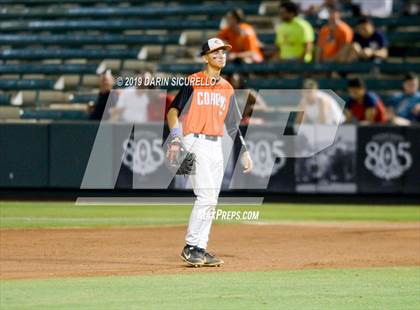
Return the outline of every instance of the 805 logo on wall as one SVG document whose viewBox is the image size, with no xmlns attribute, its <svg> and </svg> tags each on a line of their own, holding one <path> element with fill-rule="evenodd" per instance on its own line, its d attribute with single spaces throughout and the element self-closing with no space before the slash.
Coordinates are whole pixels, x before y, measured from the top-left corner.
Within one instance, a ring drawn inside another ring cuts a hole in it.
<svg viewBox="0 0 420 310">
<path fill-rule="evenodd" d="M 365 148 L 366 156 L 364 162 L 365 167 L 373 173 L 376 177 L 387 180 L 395 179 L 401 177 L 411 166 L 413 161 L 411 153 L 410 154 L 411 143 L 405 140 L 403 136 L 395 133 L 383 133 L 372 136 L 370 141 L 366 144 Z"/>
<path fill-rule="evenodd" d="M 132 172 L 141 176 L 152 174 L 157 171 L 160 166 L 164 163 L 164 153 L 161 146 L 161 138 L 159 138 L 155 132 L 141 132 L 141 135 L 135 135 L 136 141 L 131 137 L 123 142 L 123 148 L 126 152 L 123 156 L 123 164 L 127 166 Z"/>
<path fill-rule="evenodd" d="M 286 163 L 286 158 L 283 150 L 284 142 L 280 140 L 278 140 L 275 134 L 264 132 L 266 133 L 256 133 L 249 136 L 248 137 L 247 145 L 252 158 L 254 163 L 254 168 L 251 173 L 254 175 L 261 177 L 268 177 L 277 173 Z"/>
</svg>

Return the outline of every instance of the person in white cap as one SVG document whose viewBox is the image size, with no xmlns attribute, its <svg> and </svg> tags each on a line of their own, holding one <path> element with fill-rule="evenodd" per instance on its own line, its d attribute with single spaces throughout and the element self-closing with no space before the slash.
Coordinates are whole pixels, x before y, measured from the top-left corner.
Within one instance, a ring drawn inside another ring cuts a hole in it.
<svg viewBox="0 0 420 310">
<path fill-rule="evenodd" d="M 193 74 L 187 78 L 194 82 L 182 87 L 168 110 L 167 119 L 170 131 L 167 157 L 170 162 L 184 148 L 195 154 L 195 174 L 189 176 L 196 198 L 190 217 L 186 237 L 186 244 L 181 253 L 181 258 L 188 264 L 196 267 L 201 266 L 220 266 L 224 261 L 206 251 L 213 217 L 218 199 L 224 172 L 222 141 L 225 125 L 229 135 L 242 150 L 241 159 L 244 168 L 243 172 L 248 173 L 252 170 L 253 164 L 243 138 L 239 130 L 239 124 L 242 116 L 237 105 L 233 88 L 230 83 L 220 76 L 221 70 L 226 64 L 226 52 L 232 48 L 217 37 L 204 42 L 200 54 L 205 65 L 204 70 Z"/>
</svg>

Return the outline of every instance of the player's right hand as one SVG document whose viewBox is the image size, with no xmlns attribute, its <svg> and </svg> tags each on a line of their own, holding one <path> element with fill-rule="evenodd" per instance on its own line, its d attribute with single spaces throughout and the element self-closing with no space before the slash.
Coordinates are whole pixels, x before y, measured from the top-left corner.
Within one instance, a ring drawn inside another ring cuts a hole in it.
<svg viewBox="0 0 420 310">
<path fill-rule="evenodd" d="M 251 158 L 250 153 L 247 151 L 242 154 L 242 159 L 241 157 L 242 164 L 244 168 L 243 172 L 246 173 L 250 173 L 252 171 L 253 167 L 253 162 Z"/>
</svg>

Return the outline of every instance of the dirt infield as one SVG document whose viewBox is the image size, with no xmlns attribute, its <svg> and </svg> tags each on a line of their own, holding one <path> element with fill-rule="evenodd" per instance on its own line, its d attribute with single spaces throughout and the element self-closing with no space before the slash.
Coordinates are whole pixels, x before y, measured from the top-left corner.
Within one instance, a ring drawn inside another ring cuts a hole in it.
<svg viewBox="0 0 420 310">
<path fill-rule="evenodd" d="M 213 227 L 209 249 L 226 260 L 222 268 L 187 268 L 179 257 L 186 227 L 126 228 L 94 229 L 6 229 L 0 230 L 0 279 L 37 278 L 102 275 L 174 274 L 200 272 L 247 271 L 266 271 L 278 269 L 288 269 L 348 267 L 420 266 L 420 227 L 418 223 L 408 224 L 314 224 L 284 223 L 276 225 L 217 225 Z"/>
</svg>

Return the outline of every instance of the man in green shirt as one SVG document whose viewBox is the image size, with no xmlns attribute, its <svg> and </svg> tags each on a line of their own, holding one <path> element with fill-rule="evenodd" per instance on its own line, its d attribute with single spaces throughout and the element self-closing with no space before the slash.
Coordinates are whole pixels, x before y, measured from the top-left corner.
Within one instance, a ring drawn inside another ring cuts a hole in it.
<svg viewBox="0 0 420 310">
<path fill-rule="evenodd" d="M 292 2 L 283 2 L 280 6 L 280 16 L 283 22 L 276 28 L 276 39 L 275 43 L 278 50 L 278 54 L 281 61 L 292 61 L 309 62 L 312 60 L 314 36 L 314 31 L 311 25 L 304 19 L 298 16 L 298 6 Z"/>
</svg>

